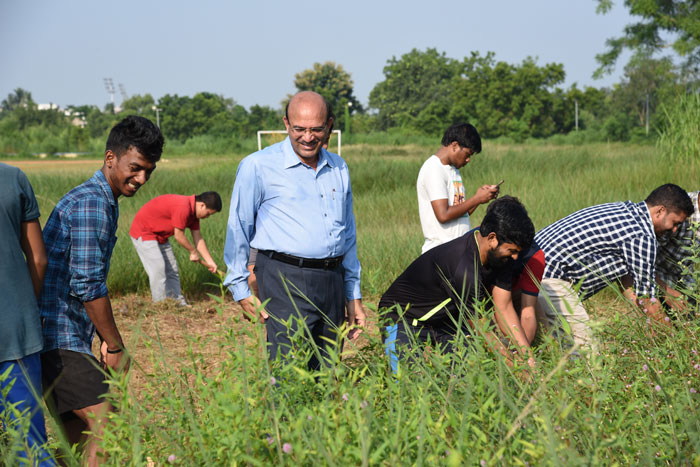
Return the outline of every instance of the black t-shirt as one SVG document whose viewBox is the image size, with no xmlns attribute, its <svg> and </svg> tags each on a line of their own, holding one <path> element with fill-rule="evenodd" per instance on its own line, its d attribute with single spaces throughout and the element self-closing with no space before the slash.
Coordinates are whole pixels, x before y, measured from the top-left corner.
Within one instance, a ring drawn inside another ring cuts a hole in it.
<svg viewBox="0 0 700 467">
<path fill-rule="evenodd" d="M 486 289 L 495 285 L 506 290 L 511 290 L 512 272 L 512 259 L 503 267 L 497 270 L 481 265 L 479 252 L 475 237 L 476 229 L 456 239 L 431 249 L 419 257 L 398 277 L 381 298 L 379 308 L 391 308 L 398 304 L 407 320 L 417 319 L 423 324 L 437 324 L 446 320 L 450 322 L 449 314 L 457 321 L 460 305 L 471 317 L 475 305 L 486 298 Z M 386 316 L 395 321 L 399 321 L 399 310 L 395 308 L 388 312 Z M 434 310 L 435 312 L 423 320 L 419 319 Z"/>
</svg>

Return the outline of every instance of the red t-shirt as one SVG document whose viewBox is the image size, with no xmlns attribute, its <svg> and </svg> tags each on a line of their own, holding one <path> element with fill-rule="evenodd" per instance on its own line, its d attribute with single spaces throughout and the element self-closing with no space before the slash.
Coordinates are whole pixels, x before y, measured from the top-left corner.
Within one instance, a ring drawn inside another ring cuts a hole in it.
<svg viewBox="0 0 700 467">
<path fill-rule="evenodd" d="M 129 232 L 130 236 L 136 239 L 140 237 L 144 240 L 156 240 L 161 244 L 167 242 L 168 238 L 173 235 L 175 228 L 182 229 L 199 230 L 200 226 L 195 211 L 195 195 L 190 196 L 170 194 L 166 194 L 157 197 L 149 201 L 139 210 L 134 218 Z"/>
<path fill-rule="evenodd" d="M 512 291 L 520 290 L 524 293 L 536 296 L 539 294 L 540 285 L 545 267 L 545 257 L 543 251 L 539 248 L 528 258 L 524 258 L 526 262 L 521 272 L 513 277 Z"/>
</svg>

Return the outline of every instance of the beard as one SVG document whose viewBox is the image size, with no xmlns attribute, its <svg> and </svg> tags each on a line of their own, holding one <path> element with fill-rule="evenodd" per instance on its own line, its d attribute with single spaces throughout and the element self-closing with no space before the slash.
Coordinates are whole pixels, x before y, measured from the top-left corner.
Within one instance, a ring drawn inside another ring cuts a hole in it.
<svg viewBox="0 0 700 467">
<path fill-rule="evenodd" d="M 508 263 L 511 258 L 508 256 L 499 256 L 496 254 L 496 250 L 488 250 L 487 253 L 487 263 L 490 268 L 497 270 L 504 268 Z"/>
</svg>

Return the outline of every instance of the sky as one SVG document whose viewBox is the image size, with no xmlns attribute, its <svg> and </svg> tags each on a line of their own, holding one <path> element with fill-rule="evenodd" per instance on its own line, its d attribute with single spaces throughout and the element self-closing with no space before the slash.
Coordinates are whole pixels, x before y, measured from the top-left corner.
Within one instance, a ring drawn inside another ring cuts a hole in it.
<svg viewBox="0 0 700 467">
<path fill-rule="evenodd" d="M 101 0 L 0 0 L 0 100 L 19 87 L 31 92 L 36 103 L 54 103 L 60 106 L 90 104 L 102 107 L 110 101 L 103 78 L 112 78 L 116 88 L 115 104 L 120 105 L 122 98 L 117 86 L 122 83 L 128 95 L 150 93 L 156 100 L 166 94 L 191 95 L 205 91 L 223 95 L 246 107 L 257 104 L 278 108 L 286 95 L 294 92 L 294 75 L 318 62 L 335 61 L 352 75 L 356 97 L 366 106 L 371 89 L 384 78 L 383 69 L 389 60 L 416 49 L 434 48 L 452 58 L 461 59 L 476 50 L 483 55 L 492 50 L 496 60 L 517 64 L 529 56 L 537 58 L 537 64 L 562 63 L 566 74 L 565 88 L 574 83 L 599 87 L 620 82 L 625 56 L 612 74 L 594 81 L 595 55 L 604 51 L 606 39 L 619 36 L 632 19 L 619 1 L 607 15 L 596 15 L 596 0 L 422 0 L 360 0 L 341 2 L 241 0 L 236 1 L 124 0 L 108 2 Z"/>
</svg>

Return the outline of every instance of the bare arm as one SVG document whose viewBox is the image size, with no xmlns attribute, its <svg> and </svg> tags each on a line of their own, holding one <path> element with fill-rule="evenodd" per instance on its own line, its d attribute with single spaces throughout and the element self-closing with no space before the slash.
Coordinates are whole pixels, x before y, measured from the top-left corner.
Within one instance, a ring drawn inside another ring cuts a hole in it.
<svg viewBox="0 0 700 467">
<path fill-rule="evenodd" d="M 190 253 L 190 261 L 195 262 L 199 261 L 199 255 L 196 249 L 189 240 L 186 236 L 184 231 L 178 228 L 174 228 L 174 237 L 177 242 Z"/>
<path fill-rule="evenodd" d="M 499 188 L 497 185 L 484 185 L 478 189 L 475 195 L 461 203 L 449 206 L 447 198 L 432 201 L 431 204 L 436 217 L 440 223 L 445 223 L 461 217 L 465 214 L 470 214 L 481 204 L 487 203 L 498 196 Z"/>
<path fill-rule="evenodd" d="M 38 298 L 43 284 L 44 277 L 48 262 L 44 244 L 40 225 L 38 219 L 35 219 L 30 221 L 21 223 L 20 240 L 21 247 L 25 255 L 36 297 Z"/>
<path fill-rule="evenodd" d="M 84 302 L 84 306 L 89 317 L 96 329 L 98 333 L 102 338 L 107 347 L 102 349 L 104 351 L 102 356 L 106 365 L 115 370 L 119 370 L 122 365 L 122 361 L 126 362 L 124 356 L 124 352 L 110 353 L 106 350 L 115 351 L 125 348 L 114 318 L 110 300 L 108 296 L 104 296 L 88 302 Z"/>
<path fill-rule="evenodd" d="M 521 325 L 527 340 L 531 345 L 537 330 L 537 323 L 535 311 L 535 307 L 537 302 L 537 297 L 529 294 L 521 294 L 521 310 L 520 319 Z"/>
<path fill-rule="evenodd" d="M 200 230 L 191 230 L 192 236 L 194 243 L 196 249 L 207 264 L 206 265 L 210 272 L 215 273 L 217 272 L 218 268 L 216 264 L 210 254 L 207 247 L 205 242 L 201 234 Z"/>
<path fill-rule="evenodd" d="M 492 294 L 495 310 L 494 317 L 499 328 L 510 340 L 513 345 L 522 355 L 527 357 L 529 366 L 534 366 L 528 340 L 522 328 L 512 302 L 511 292 L 498 287 L 494 287 Z"/>
</svg>

